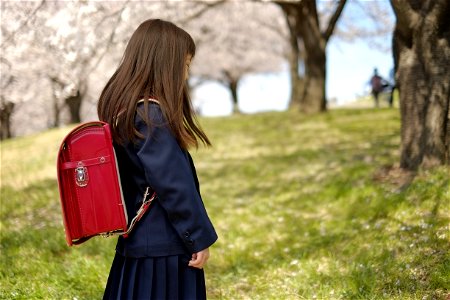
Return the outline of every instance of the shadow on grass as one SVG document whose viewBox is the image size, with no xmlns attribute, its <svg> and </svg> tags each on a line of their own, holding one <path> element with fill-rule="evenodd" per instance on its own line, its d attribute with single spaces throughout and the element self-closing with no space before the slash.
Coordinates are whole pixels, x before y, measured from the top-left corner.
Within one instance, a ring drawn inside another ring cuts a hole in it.
<svg viewBox="0 0 450 300">
<path fill-rule="evenodd" d="M 447 278 L 450 274 L 450 246 L 445 238 L 449 222 L 448 209 L 441 212 L 442 207 L 448 185 L 448 180 L 436 178 L 432 189 L 418 178 L 406 191 L 392 193 L 386 186 L 371 182 L 367 175 L 367 164 L 358 165 L 353 164 L 340 170 L 347 176 L 336 180 L 337 172 L 329 172 L 327 177 L 321 179 L 322 190 L 310 194 L 311 200 L 304 199 L 308 195 L 299 193 L 278 202 L 270 209 L 252 212 L 262 218 L 272 219 L 261 230 L 270 230 L 280 239 L 254 241 L 234 253 L 235 258 L 231 263 L 220 266 L 217 272 L 223 274 L 247 275 L 265 277 L 268 269 L 291 265 L 293 261 L 310 262 L 326 258 L 343 267 L 332 274 L 318 270 L 313 272 L 314 276 L 310 284 L 323 284 L 348 282 L 338 296 L 350 299 L 359 299 L 403 297 L 418 297 L 425 294 L 435 299 L 444 299 L 449 292 L 450 288 Z M 271 191 L 278 189 L 274 185 L 256 190 L 246 189 L 235 192 L 251 199 L 255 195 L 261 195 L 260 201 L 267 203 Z M 311 290 L 307 291 L 300 287 L 297 294 L 303 297 L 311 297 Z M 360 178 L 362 185 L 355 185 L 356 179 L 362 174 L 366 174 L 365 178 Z M 281 209 L 284 220 L 281 224 L 277 223 Z M 430 198 L 416 200 L 417 195 Z M 247 203 L 247 209 L 253 208 L 251 203 Z M 420 203 L 427 200 L 428 204 Z"/>
</svg>

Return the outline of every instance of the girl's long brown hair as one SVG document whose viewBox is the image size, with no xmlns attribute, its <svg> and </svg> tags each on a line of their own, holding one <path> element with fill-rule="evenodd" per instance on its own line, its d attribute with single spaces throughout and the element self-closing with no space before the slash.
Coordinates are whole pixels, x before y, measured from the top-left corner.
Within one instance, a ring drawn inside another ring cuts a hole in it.
<svg viewBox="0 0 450 300">
<path fill-rule="evenodd" d="M 111 124 L 113 138 L 116 143 L 124 144 L 128 141 L 134 141 L 138 138 L 144 138 L 135 128 L 135 115 L 139 114 L 149 127 L 151 123 L 148 117 L 149 102 L 145 100 L 143 111 L 137 110 L 137 102 L 141 99 L 155 98 L 159 101 L 161 109 L 173 134 L 182 148 L 186 149 L 192 146 L 198 147 L 198 138 L 206 145 L 211 145 L 209 139 L 198 124 L 190 99 L 185 78 L 186 57 L 195 55 L 195 44 L 191 36 L 182 29 L 169 22 L 157 19 L 151 19 L 142 23 L 133 34 L 127 46 L 120 65 L 108 82 L 102 92 L 97 107 L 99 119 Z"/>
</svg>

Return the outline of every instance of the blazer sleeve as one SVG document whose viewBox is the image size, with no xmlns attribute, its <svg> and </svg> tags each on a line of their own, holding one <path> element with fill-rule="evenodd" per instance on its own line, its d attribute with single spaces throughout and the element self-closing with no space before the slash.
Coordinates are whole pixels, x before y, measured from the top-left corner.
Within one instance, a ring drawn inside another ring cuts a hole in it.
<svg viewBox="0 0 450 300">
<path fill-rule="evenodd" d="M 206 249 L 217 240 L 217 234 L 208 216 L 199 192 L 196 187 L 196 183 L 187 154 L 180 146 L 165 122 L 159 107 L 153 107 L 150 111 L 150 119 L 152 123 L 151 132 L 148 132 L 148 126 L 140 122 L 137 129 L 146 136 L 145 141 L 139 145 L 137 154 L 144 168 L 146 179 L 158 195 L 158 201 L 167 213 L 170 222 L 173 226 L 189 251 L 193 253 Z"/>
</svg>

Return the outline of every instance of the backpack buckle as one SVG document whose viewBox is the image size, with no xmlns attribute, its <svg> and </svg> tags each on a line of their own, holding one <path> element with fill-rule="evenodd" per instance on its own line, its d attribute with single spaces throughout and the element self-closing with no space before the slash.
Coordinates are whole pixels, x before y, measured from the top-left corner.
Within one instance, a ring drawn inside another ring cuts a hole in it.
<svg viewBox="0 0 450 300">
<path fill-rule="evenodd" d="M 75 175 L 76 183 L 79 187 L 83 187 L 87 186 L 88 182 L 88 176 L 87 169 L 88 168 L 84 167 L 80 162 L 78 166 L 75 170 Z"/>
</svg>

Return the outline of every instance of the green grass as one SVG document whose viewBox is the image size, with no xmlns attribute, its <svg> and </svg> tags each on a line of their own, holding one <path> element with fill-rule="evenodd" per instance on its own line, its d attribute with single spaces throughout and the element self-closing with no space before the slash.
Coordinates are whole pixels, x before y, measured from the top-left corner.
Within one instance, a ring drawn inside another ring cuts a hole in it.
<svg viewBox="0 0 450 300">
<path fill-rule="evenodd" d="M 445 167 L 419 172 L 409 188 L 401 189 L 379 175 L 383 167 L 395 164 L 399 159 L 399 118 L 397 110 L 348 109 L 332 111 L 323 115 L 309 116 L 288 112 L 200 119 L 214 144 L 214 148 L 192 151 L 201 182 L 202 195 L 219 235 L 219 240 L 211 249 L 211 258 L 206 268 L 208 295 L 210 299 L 446 299 L 450 293 L 450 248 L 449 225 L 450 212 L 449 169 Z M 1 238 L 0 299 L 101 299 L 114 251 L 115 239 L 96 238 L 78 247 L 69 248 L 65 244 L 56 180 L 55 160 L 59 143 L 70 128 L 64 128 L 1 143 Z"/>
</svg>

